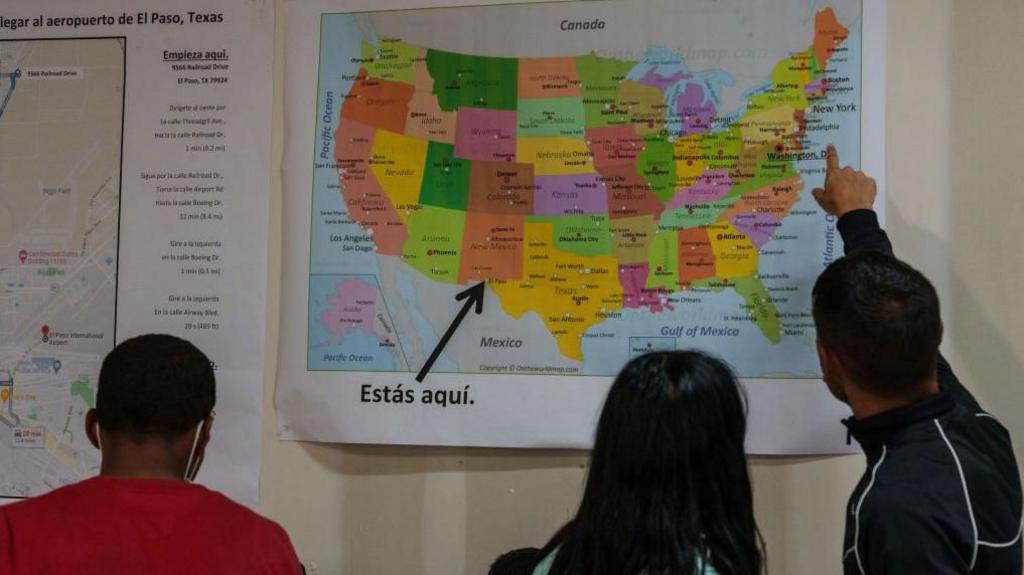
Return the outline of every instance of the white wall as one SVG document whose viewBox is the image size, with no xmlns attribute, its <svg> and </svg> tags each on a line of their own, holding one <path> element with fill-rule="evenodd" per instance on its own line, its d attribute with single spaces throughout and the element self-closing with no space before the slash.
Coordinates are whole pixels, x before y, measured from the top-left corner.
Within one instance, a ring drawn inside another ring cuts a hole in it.
<svg viewBox="0 0 1024 575">
<path fill-rule="evenodd" d="M 1016 167 L 1024 164 L 1023 59 L 1018 56 L 1024 5 L 1020 0 L 890 0 L 888 97 L 889 227 L 899 253 L 933 278 L 942 296 L 948 336 L 945 349 L 969 387 L 1011 428 L 1018 443 L 1024 442 L 1024 295 L 1020 289 L 1024 284 L 1024 185 Z M 279 177 L 274 184 L 274 211 L 270 248 L 269 327 L 261 510 L 287 527 L 303 559 L 321 574 L 481 575 L 495 555 L 512 547 L 542 544 L 569 516 L 578 500 L 587 454 L 570 452 L 343 446 L 277 442 L 274 435 L 273 378 L 276 368 L 282 195 Z M 758 518 L 768 544 L 769 573 L 791 575 L 839 573 L 845 501 L 864 466 L 860 456 L 820 458 L 755 458 L 752 462 Z M 283 11 L 279 0 L 275 95 L 275 155 L 280 159 L 282 126 Z"/>
</svg>

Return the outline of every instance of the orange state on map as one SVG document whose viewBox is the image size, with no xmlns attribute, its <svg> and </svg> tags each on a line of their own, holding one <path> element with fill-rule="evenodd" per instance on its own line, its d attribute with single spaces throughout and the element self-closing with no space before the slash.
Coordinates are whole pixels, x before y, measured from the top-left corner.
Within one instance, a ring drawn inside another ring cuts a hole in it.
<svg viewBox="0 0 1024 575">
<path fill-rule="evenodd" d="M 523 216 L 468 212 L 466 216 L 458 283 L 465 284 L 478 281 L 505 280 L 518 280 L 522 278 L 523 266 L 524 220 Z"/>
<path fill-rule="evenodd" d="M 349 212 L 349 216 L 362 227 L 370 231 L 379 255 L 400 255 L 408 235 L 408 231 L 391 202 L 380 186 L 369 165 L 376 129 L 353 121 L 347 121 L 335 133 L 335 156 L 342 195 Z"/>
<path fill-rule="evenodd" d="M 814 51 L 820 66 L 824 67 L 839 45 L 848 38 L 849 32 L 837 19 L 834 12 L 831 8 L 827 8 L 815 14 L 815 26 Z"/>
<path fill-rule="evenodd" d="M 409 84 L 369 77 L 365 68 L 361 68 L 358 75 L 344 101 L 341 114 L 342 118 L 398 133 L 403 133 L 408 115 L 408 109 L 415 87 Z"/>
<path fill-rule="evenodd" d="M 450 144 L 454 144 L 456 133 L 456 112 L 442 111 L 436 97 L 433 92 L 433 80 L 429 74 L 425 61 L 416 61 L 414 65 L 415 83 L 414 93 L 408 104 L 408 118 L 406 122 L 404 133 L 409 136 L 417 138 Z"/>
<path fill-rule="evenodd" d="M 804 184 L 799 175 L 787 180 L 772 184 L 744 194 L 720 219 L 730 222 L 738 230 L 750 237 L 757 247 L 761 247 L 770 240 L 799 198 L 799 193 Z"/>
<path fill-rule="evenodd" d="M 677 233 L 678 243 L 678 284 L 681 289 L 689 289 L 694 282 L 715 277 L 715 255 L 710 242 L 707 231 L 702 227 L 679 229 Z"/>
<path fill-rule="evenodd" d="M 575 58 L 521 58 L 518 64 L 518 95 L 519 99 L 544 98 L 581 97 L 580 80 L 577 70 Z"/>
</svg>

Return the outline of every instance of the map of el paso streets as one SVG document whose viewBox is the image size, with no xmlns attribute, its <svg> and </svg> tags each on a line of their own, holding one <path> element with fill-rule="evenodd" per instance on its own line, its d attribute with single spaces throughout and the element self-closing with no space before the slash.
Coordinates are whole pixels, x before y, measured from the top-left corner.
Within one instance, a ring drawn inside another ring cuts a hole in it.
<svg viewBox="0 0 1024 575">
<path fill-rule="evenodd" d="M 95 405 L 96 383 L 101 361 L 114 344 L 126 41 L 122 38 L 0 40 L 0 497 L 29 497 L 75 481 L 94 473 L 99 463 L 99 453 L 89 444 L 84 432 L 84 413 Z"/>
<path fill-rule="evenodd" d="M 834 226 L 814 204 L 809 189 L 822 183 L 824 145 L 834 141 L 847 161 L 855 162 L 861 148 L 861 3 L 849 1 L 825 5 L 808 1 L 800 13 L 702 3 L 564 3 L 504 8 L 509 27 L 531 37 L 523 22 L 545 27 L 543 56 L 500 33 L 482 34 L 486 22 L 470 9 L 322 15 L 310 253 L 307 370 L 346 372 L 418 372 L 458 310 L 452 296 L 479 282 L 486 283 L 486 310 L 466 320 L 433 366 L 433 373 L 611 376 L 631 357 L 652 349 L 702 348 L 727 359 L 744 378 L 817 378 L 810 300 L 812 280 L 841 250 Z M 679 23 L 678 46 L 644 43 L 643 20 Z M 699 29 L 705 22 L 726 23 L 711 36 Z M 623 50 L 623 34 L 635 39 Z"/>
</svg>

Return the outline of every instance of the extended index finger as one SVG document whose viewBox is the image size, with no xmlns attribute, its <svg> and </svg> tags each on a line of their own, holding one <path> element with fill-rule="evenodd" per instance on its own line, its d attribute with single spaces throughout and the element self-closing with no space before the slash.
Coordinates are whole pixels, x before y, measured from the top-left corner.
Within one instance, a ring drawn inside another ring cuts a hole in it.
<svg viewBox="0 0 1024 575">
<path fill-rule="evenodd" d="M 833 145 L 829 144 L 827 148 L 826 165 L 827 163 L 827 171 L 831 172 L 840 169 L 839 158 L 838 153 L 836 149 Z"/>
</svg>

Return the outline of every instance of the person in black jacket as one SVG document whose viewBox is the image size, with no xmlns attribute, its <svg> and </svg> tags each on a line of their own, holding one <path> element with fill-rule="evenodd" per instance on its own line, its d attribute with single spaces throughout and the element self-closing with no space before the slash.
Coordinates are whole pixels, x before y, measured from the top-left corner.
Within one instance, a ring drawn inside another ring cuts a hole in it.
<svg viewBox="0 0 1024 575">
<path fill-rule="evenodd" d="M 824 379 L 833 395 L 850 405 L 854 415 L 844 422 L 867 456 L 867 470 L 849 500 L 842 566 L 846 575 L 917 574 L 1022 574 L 1022 499 L 1020 479 L 1008 432 L 962 385 L 938 350 L 943 331 L 935 289 L 921 273 L 894 257 L 889 239 L 872 210 L 876 193 L 875 181 L 849 167 L 840 169 L 837 151 L 829 146 L 825 189 L 814 189 L 813 195 L 825 211 L 839 218 L 837 225 L 844 241 L 846 256 L 831 264 L 816 282 L 813 293 L 813 311 L 818 333 L 818 348 Z"/>
</svg>

